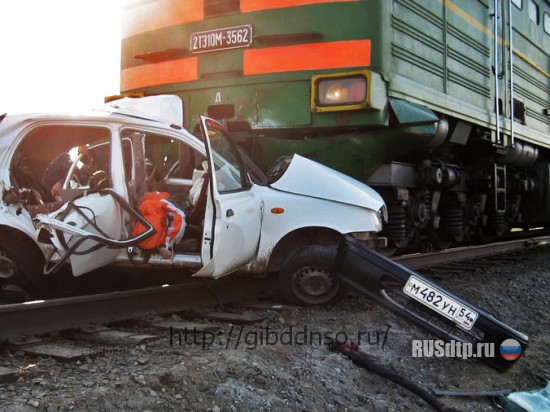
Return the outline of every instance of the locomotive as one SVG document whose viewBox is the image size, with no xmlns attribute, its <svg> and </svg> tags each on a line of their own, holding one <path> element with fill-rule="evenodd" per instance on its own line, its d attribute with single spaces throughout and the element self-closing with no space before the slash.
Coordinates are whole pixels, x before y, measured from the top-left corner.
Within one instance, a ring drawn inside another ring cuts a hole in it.
<svg viewBox="0 0 550 412">
<path fill-rule="evenodd" d="M 389 218 L 382 231 L 390 251 L 408 249 L 443 249 L 455 244 L 500 238 L 514 228 L 549 227 L 550 220 L 550 4 L 548 0 L 146 0 L 127 3 L 123 16 L 121 72 L 121 93 L 127 95 L 175 94 L 183 98 L 184 126 L 193 131 L 202 113 L 220 120 L 256 162 L 265 167 L 281 157 L 295 153 L 314 159 L 369 184 L 382 195 L 388 207 Z"/>
</svg>

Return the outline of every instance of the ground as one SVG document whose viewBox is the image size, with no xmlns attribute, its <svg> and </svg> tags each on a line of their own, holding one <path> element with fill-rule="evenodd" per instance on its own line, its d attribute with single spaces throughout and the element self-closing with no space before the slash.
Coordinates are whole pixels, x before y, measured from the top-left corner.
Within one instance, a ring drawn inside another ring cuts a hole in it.
<svg viewBox="0 0 550 412">
<path fill-rule="evenodd" d="M 498 373 L 476 360 L 411 357 L 411 340 L 432 338 L 426 332 L 360 296 L 351 296 L 335 307 L 303 308 L 266 312 L 270 316 L 263 321 L 245 326 L 208 321 L 218 328 L 192 336 L 148 328 L 141 322 L 127 322 L 116 325 L 120 329 L 158 335 L 158 339 L 135 346 L 107 347 L 90 347 L 90 356 L 81 361 L 65 363 L 48 358 L 34 358 L 21 351 L 5 350 L 0 356 L 0 366 L 20 369 L 22 374 L 16 382 L 0 384 L 0 403 L 3 409 L 16 411 L 33 410 L 176 410 L 219 411 L 263 410 L 390 411 L 431 410 L 428 404 L 407 390 L 354 364 L 341 354 L 330 352 L 322 342 L 326 335 L 361 338 L 361 349 L 379 357 L 379 363 L 426 388 L 463 391 L 526 390 L 544 387 L 550 378 L 550 364 L 547 353 L 550 341 L 550 317 L 549 313 L 550 250 L 515 263 L 497 264 L 491 268 L 451 276 L 443 272 L 434 279 L 440 285 L 493 314 L 500 320 L 529 336 L 530 346 L 520 360 L 506 373 Z M 441 397 L 445 404 L 460 411 L 496 411 L 492 398 L 470 397 Z M 173 320 L 184 319 L 188 313 L 173 315 Z M 192 322 L 205 323 L 199 315 Z M 66 338 L 61 335 L 55 338 L 63 342 Z"/>
</svg>

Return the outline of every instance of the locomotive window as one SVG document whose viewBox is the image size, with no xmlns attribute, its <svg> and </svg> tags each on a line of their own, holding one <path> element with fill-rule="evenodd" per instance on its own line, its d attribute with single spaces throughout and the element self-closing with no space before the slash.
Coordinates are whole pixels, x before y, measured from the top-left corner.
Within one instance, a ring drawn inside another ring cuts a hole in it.
<svg viewBox="0 0 550 412">
<path fill-rule="evenodd" d="M 534 22 L 534 23 L 538 25 L 540 21 L 539 11 L 539 7 L 538 6 L 534 1 L 535 0 L 530 0 L 529 3 L 528 12 L 530 20 Z"/>
<path fill-rule="evenodd" d="M 548 34 L 550 35 L 550 15 L 546 13 L 544 13 L 544 31 Z"/>
<path fill-rule="evenodd" d="M 523 1 L 524 0 L 512 0 L 512 2 L 517 8 L 522 9 Z"/>
</svg>

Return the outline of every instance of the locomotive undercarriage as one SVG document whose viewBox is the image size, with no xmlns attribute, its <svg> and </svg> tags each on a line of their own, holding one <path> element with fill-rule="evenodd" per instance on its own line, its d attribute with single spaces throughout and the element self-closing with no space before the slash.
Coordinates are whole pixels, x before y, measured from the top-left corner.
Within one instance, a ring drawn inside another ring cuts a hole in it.
<svg viewBox="0 0 550 412">
<path fill-rule="evenodd" d="M 513 146 L 505 147 L 500 142 L 511 139 L 495 138 L 494 132 L 455 118 L 449 118 L 426 109 L 430 113 L 419 119 L 417 111 L 401 118 L 392 116 L 389 128 L 347 128 L 298 131 L 283 130 L 258 133 L 253 139 L 244 137 L 240 140 L 248 142 L 248 151 L 262 165 L 262 156 L 271 156 L 275 153 L 299 153 L 362 180 L 380 193 L 388 208 L 388 220 L 378 237 L 384 238 L 388 246 L 383 252 L 387 254 L 447 249 L 452 246 L 492 242 L 502 238 L 514 229 L 550 228 L 550 152 L 516 138 Z M 249 147 L 261 148 L 260 155 Z M 376 163 L 381 157 L 387 159 L 383 164 Z M 434 126 L 433 118 L 440 118 Z M 359 165 L 356 170 L 349 166 Z"/>
<path fill-rule="evenodd" d="M 515 147 L 499 154 L 497 149 L 480 134 L 470 139 L 469 144 L 460 149 L 453 144 L 443 145 L 436 150 L 422 153 L 420 157 L 409 162 L 384 164 L 369 178 L 368 183 L 381 193 L 387 204 L 389 218 L 381 234 L 388 239 L 388 254 L 398 251 L 424 251 L 445 249 L 454 245 L 490 242 L 503 237 L 514 228 L 548 227 L 548 189 L 550 181 L 549 163 L 539 159 L 538 149 L 518 141 Z M 459 155 L 466 152 L 469 156 Z"/>
</svg>

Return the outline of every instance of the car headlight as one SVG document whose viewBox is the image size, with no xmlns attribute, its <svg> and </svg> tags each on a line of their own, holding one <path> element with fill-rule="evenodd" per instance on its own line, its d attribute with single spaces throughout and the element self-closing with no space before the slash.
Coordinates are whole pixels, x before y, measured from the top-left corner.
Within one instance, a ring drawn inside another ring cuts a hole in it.
<svg viewBox="0 0 550 412">
<path fill-rule="evenodd" d="M 380 232 L 382 229 L 383 222 L 382 221 L 383 218 L 381 213 L 379 212 L 377 213 L 373 213 L 374 219 L 374 225 L 376 232 Z"/>
<path fill-rule="evenodd" d="M 387 206 L 384 204 L 379 210 L 379 212 L 382 216 L 385 223 L 389 222 L 388 221 L 388 213 Z"/>
<path fill-rule="evenodd" d="M 311 109 L 315 112 L 347 110 L 361 109 L 370 106 L 370 82 L 371 72 L 363 70 L 344 74 L 315 75 L 312 79 L 312 90 Z"/>
<path fill-rule="evenodd" d="M 383 226 L 383 222 L 387 222 L 388 217 L 387 212 L 387 208 L 384 204 L 379 210 L 378 212 L 374 214 L 374 222 L 375 230 L 378 232 L 382 231 Z"/>
</svg>

